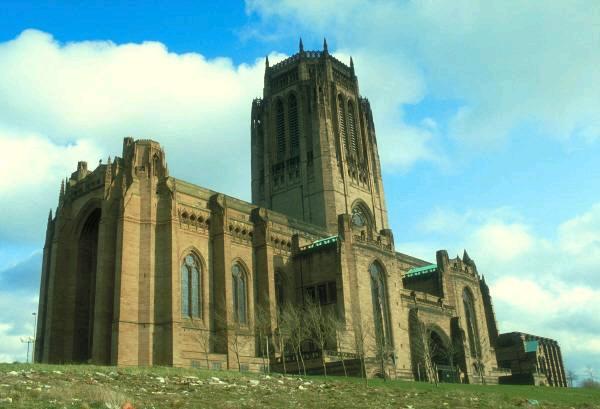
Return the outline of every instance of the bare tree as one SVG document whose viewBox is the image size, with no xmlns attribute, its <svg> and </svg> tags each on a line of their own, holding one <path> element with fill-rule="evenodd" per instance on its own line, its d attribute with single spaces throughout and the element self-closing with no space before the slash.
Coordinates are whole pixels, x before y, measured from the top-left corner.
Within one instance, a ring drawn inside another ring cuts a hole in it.
<svg viewBox="0 0 600 409">
<path fill-rule="evenodd" d="M 325 377 L 327 376 L 326 359 L 326 350 L 325 350 L 327 343 L 333 339 L 335 335 L 335 328 L 330 323 L 330 319 L 327 312 L 325 310 L 321 305 L 311 300 L 305 305 L 304 312 L 304 320 L 309 331 L 309 336 L 321 351 L 321 361 Z"/>
<path fill-rule="evenodd" d="M 252 335 L 251 330 L 242 326 L 237 322 L 233 321 L 229 321 L 224 317 L 218 317 L 217 320 L 221 322 L 221 327 L 225 333 L 221 335 L 226 338 L 228 349 L 234 352 L 239 371 L 242 372 L 241 363 L 241 352 L 247 338 Z"/>
<path fill-rule="evenodd" d="M 268 350 L 269 346 L 269 337 L 271 334 L 271 323 L 269 311 L 263 304 L 256 304 L 255 310 L 254 331 L 256 335 L 261 357 L 262 357 L 263 365 L 267 372 L 270 372 L 270 355 Z"/>
<path fill-rule="evenodd" d="M 386 369 L 390 358 L 394 352 L 394 350 L 388 339 L 385 335 L 383 328 L 375 326 L 374 330 L 369 332 L 369 338 L 371 338 L 371 346 L 373 344 L 374 354 L 379 366 L 381 375 L 385 382 L 387 379 L 387 373 Z"/>
<path fill-rule="evenodd" d="M 594 369 L 590 366 L 587 366 L 585 370 L 584 371 L 592 382 L 596 381 L 595 380 L 594 377 L 595 373 Z"/>
<path fill-rule="evenodd" d="M 210 345 L 210 330 L 206 329 L 201 329 L 195 334 L 195 338 L 199 346 L 205 357 L 207 371 L 210 369 L 209 361 Z"/>
<path fill-rule="evenodd" d="M 346 326 L 342 319 L 339 318 L 335 310 L 332 309 L 327 312 L 326 316 L 326 320 L 327 324 L 331 329 L 335 338 L 336 343 L 337 351 L 341 359 L 343 370 L 346 377 L 348 376 L 345 361 L 343 354 L 341 342 L 342 338 L 346 331 Z"/>
<path fill-rule="evenodd" d="M 369 335 L 370 326 L 365 322 L 363 320 L 361 316 L 358 312 L 353 313 L 352 325 L 354 333 L 355 349 L 356 354 L 359 358 L 361 367 L 361 373 L 365 380 L 365 386 L 368 386 L 368 379 L 366 367 L 366 355 L 367 343 Z"/>
<path fill-rule="evenodd" d="M 574 382 L 578 379 L 578 377 L 576 373 L 572 370 L 567 370 L 566 375 L 569 387 L 573 387 Z"/>
<path fill-rule="evenodd" d="M 286 303 L 280 312 L 279 317 L 279 330 L 281 339 L 287 340 L 295 354 L 298 371 L 301 375 L 301 367 L 304 374 L 306 375 L 306 369 L 301 349 L 302 344 L 308 336 L 308 330 L 304 323 L 302 311 L 297 305 L 290 303 Z M 285 356 L 284 352 L 286 343 L 283 343 L 283 360 Z"/>
</svg>

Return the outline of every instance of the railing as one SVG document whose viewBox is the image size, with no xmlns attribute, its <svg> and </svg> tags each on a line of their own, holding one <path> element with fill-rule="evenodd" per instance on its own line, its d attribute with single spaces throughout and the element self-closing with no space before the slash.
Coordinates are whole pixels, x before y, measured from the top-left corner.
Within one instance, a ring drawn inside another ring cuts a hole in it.
<svg viewBox="0 0 600 409">
<path fill-rule="evenodd" d="M 302 359 L 306 361 L 308 360 L 319 359 L 323 356 L 328 357 L 334 357 L 340 359 L 357 359 L 358 355 L 354 353 L 339 351 L 328 350 L 322 351 L 318 351 L 302 352 L 301 355 Z M 298 357 L 295 353 L 290 354 L 285 354 L 284 356 L 285 362 L 295 362 Z M 282 363 L 282 357 L 278 357 L 274 360 L 278 363 Z"/>
</svg>

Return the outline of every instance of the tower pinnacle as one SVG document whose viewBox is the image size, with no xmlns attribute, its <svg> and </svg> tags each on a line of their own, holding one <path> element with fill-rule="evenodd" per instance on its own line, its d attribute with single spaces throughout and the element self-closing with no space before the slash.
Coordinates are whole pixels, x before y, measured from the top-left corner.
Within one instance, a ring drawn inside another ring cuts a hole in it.
<svg viewBox="0 0 600 409">
<path fill-rule="evenodd" d="M 302 39 L 300 36 L 299 43 L 299 51 L 300 53 L 304 52 L 303 41 L 302 43 Z"/>
<path fill-rule="evenodd" d="M 328 53 L 328 47 L 326 38 L 324 38 L 323 47 L 323 51 L 326 53 Z"/>
</svg>

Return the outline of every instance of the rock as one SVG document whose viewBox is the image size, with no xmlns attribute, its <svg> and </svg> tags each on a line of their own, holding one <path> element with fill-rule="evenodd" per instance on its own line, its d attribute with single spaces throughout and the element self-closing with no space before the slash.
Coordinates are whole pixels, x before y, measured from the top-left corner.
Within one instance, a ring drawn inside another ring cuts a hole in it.
<svg viewBox="0 0 600 409">
<path fill-rule="evenodd" d="M 12 376 L 17 376 L 18 374 L 19 373 L 15 371 L 11 371 L 6 374 Z"/>
<path fill-rule="evenodd" d="M 0 402 L 12 403 L 12 399 L 11 397 L 7 397 L 6 398 L 2 398 L 1 397 Z"/>
<path fill-rule="evenodd" d="M 306 382 L 304 382 L 303 385 L 308 386 L 309 386 L 313 383 L 308 381 Z"/>
<path fill-rule="evenodd" d="M 284 384 L 284 382 L 285 381 L 281 380 L 276 381 L 280 384 Z"/>
<path fill-rule="evenodd" d="M 211 377 L 210 379 L 215 382 L 219 382 L 220 380 L 219 378 L 215 377 Z"/>
<path fill-rule="evenodd" d="M 57 375 L 61 375 L 63 374 L 62 372 L 57 370 L 53 370 L 52 373 Z"/>
<path fill-rule="evenodd" d="M 250 385 L 253 386 L 257 386 L 261 383 L 257 380 L 253 379 L 249 381 Z"/>
<path fill-rule="evenodd" d="M 165 381 L 166 383 L 165 378 L 161 377 L 157 377 L 156 380 L 160 383 L 165 383 Z"/>
<path fill-rule="evenodd" d="M 300 390 L 306 390 L 306 389 L 303 385 L 299 385 L 298 388 Z"/>
<path fill-rule="evenodd" d="M 535 406 L 539 406 L 539 401 L 535 399 L 528 399 L 527 401 L 528 405 Z"/>
<path fill-rule="evenodd" d="M 266 374 L 264 378 L 267 379 L 272 379 L 271 376 L 267 375 Z"/>
</svg>

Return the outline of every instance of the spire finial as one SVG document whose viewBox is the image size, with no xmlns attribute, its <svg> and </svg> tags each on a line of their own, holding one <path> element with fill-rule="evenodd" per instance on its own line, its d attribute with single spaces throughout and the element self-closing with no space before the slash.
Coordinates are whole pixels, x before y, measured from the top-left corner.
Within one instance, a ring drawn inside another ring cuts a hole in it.
<svg viewBox="0 0 600 409">
<path fill-rule="evenodd" d="M 323 51 L 327 53 L 328 51 L 328 47 L 326 38 L 324 38 L 323 47 Z"/>
<path fill-rule="evenodd" d="M 48 222 L 51 222 L 52 220 L 52 208 L 50 208 L 48 218 Z"/>
<path fill-rule="evenodd" d="M 354 72 L 354 65 L 352 55 L 350 58 L 350 67 L 353 74 Z"/>
<path fill-rule="evenodd" d="M 299 52 L 302 52 L 300 53 L 304 52 L 303 41 L 302 43 L 302 39 L 300 36 L 299 43 Z"/>
<path fill-rule="evenodd" d="M 268 54 L 265 59 L 265 67 L 268 68 L 269 68 L 269 63 Z"/>
<path fill-rule="evenodd" d="M 60 202 L 64 199 L 65 189 L 65 184 L 64 180 L 61 180 L 61 183 L 59 197 L 59 202 Z"/>
</svg>

